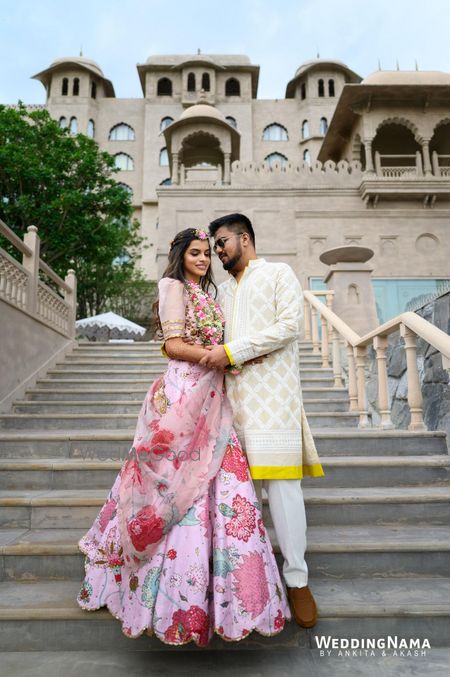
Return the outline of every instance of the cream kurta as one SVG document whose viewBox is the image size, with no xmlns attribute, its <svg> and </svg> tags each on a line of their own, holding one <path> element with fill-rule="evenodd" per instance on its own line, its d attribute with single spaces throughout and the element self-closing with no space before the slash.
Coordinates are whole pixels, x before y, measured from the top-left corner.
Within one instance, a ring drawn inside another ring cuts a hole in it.
<svg viewBox="0 0 450 677">
<path fill-rule="evenodd" d="M 233 363 L 238 365 L 259 356 L 268 355 L 261 364 L 243 366 L 241 374 L 226 376 L 227 393 L 233 409 L 235 428 L 248 457 L 253 479 L 296 479 L 306 475 L 319 476 L 323 473 L 303 408 L 299 368 L 299 340 L 303 317 L 303 296 L 299 282 L 291 268 L 285 263 L 270 263 L 261 258 L 250 262 L 238 284 L 232 276 L 219 287 L 218 299 L 225 316 L 225 339 L 227 352 Z"/>
</svg>

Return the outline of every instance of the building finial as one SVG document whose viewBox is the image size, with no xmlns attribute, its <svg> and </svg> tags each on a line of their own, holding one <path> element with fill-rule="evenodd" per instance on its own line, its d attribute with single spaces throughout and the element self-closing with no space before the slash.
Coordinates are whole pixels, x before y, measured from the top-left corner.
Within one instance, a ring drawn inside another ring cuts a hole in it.
<svg viewBox="0 0 450 677">
<path fill-rule="evenodd" d="M 378 59 L 378 70 L 380 71 L 382 70 L 381 63 L 380 59 Z"/>
<path fill-rule="evenodd" d="M 319 59 L 320 59 L 320 53 L 318 49 L 317 50 L 316 58 Z"/>
<path fill-rule="evenodd" d="M 197 50 L 197 55 L 200 55 L 201 54 L 201 50 L 199 47 Z"/>
<path fill-rule="evenodd" d="M 396 68 L 398 72 L 400 69 L 399 65 L 399 61 L 397 57 L 396 62 Z"/>
<path fill-rule="evenodd" d="M 416 58 L 415 61 L 415 70 L 418 71 L 419 71 L 419 68 L 418 63 Z"/>
<path fill-rule="evenodd" d="M 80 48 L 80 52 L 79 56 L 82 57 L 83 57 L 83 49 L 81 44 Z"/>
</svg>

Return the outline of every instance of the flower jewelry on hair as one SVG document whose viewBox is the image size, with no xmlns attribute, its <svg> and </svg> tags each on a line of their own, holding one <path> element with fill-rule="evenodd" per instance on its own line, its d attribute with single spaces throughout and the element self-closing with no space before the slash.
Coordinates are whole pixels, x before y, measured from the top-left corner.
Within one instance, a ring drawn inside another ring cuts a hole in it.
<svg viewBox="0 0 450 677">
<path fill-rule="evenodd" d="M 195 234 L 199 240 L 206 240 L 208 239 L 208 235 L 205 230 L 199 229 L 195 229 Z"/>
</svg>

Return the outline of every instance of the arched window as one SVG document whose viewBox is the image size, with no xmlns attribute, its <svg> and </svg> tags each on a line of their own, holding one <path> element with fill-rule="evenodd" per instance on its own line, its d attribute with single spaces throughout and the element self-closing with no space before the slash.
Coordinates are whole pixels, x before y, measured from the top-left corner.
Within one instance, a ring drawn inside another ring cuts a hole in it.
<svg viewBox="0 0 450 677">
<path fill-rule="evenodd" d="M 329 79 L 328 84 L 328 94 L 330 97 L 334 97 L 335 95 L 335 84 L 333 79 Z"/>
<path fill-rule="evenodd" d="M 229 124 L 236 129 L 237 129 L 237 122 L 235 118 L 231 116 L 226 116 L 226 119 Z"/>
<path fill-rule="evenodd" d="M 168 166 L 169 164 L 169 158 L 167 149 L 166 147 L 162 149 L 161 150 L 159 156 L 159 165 L 162 166 Z"/>
<path fill-rule="evenodd" d="M 125 191 L 132 196 L 133 195 L 133 191 L 131 187 L 127 184 L 119 181 L 117 185 L 119 186 Z"/>
<path fill-rule="evenodd" d="M 87 127 L 87 136 L 90 138 L 94 138 L 95 136 L 95 125 L 94 120 L 90 119 L 89 119 Z"/>
<path fill-rule="evenodd" d="M 120 170 L 125 171 L 129 171 L 134 170 L 134 163 L 133 158 L 129 155 L 125 153 L 119 153 L 114 156 L 115 166 Z"/>
<path fill-rule="evenodd" d="M 209 73 L 203 73 L 202 76 L 202 88 L 205 92 L 209 92 L 210 90 L 210 77 Z"/>
<path fill-rule="evenodd" d="M 288 158 L 282 154 L 280 153 L 275 152 L 270 154 L 265 157 L 264 161 L 268 163 L 270 167 L 272 167 L 276 164 L 281 165 L 281 168 L 285 166 L 288 160 Z"/>
<path fill-rule="evenodd" d="M 162 119 L 160 123 L 160 130 L 162 131 L 172 124 L 174 120 L 172 117 L 168 116 L 167 116 L 163 118 Z"/>
<path fill-rule="evenodd" d="M 97 93 L 97 86 L 95 82 L 91 82 L 91 98 L 96 99 Z"/>
<path fill-rule="evenodd" d="M 195 92 L 196 90 L 196 81 L 195 74 L 191 72 L 191 73 L 188 74 L 187 83 L 187 88 L 188 92 Z"/>
<path fill-rule="evenodd" d="M 328 127 L 327 118 L 323 117 L 320 120 L 320 133 L 321 135 L 325 135 L 327 133 Z"/>
<path fill-rule="evenodd" d="M 110 131 L 109 136 L 109 140 L 116 141 L 135 141 L 135 133 L 132 127 L 125 123 L 121 123 L 114 126 Z"/>
<path fill-rule="evenodd" d="M 70 120 L 69 129 L 70 129 L 70 133 L 74 135 L 78 133 L 78 122 L 76 117 L 72 117 Z"/>
<path fill-rule="evenodd" d="M 225 86 L 225 95 L 228 96 L 240 96 L 240 82 L 235 78 L 230 78 L 226 81 Z"/>
<path fill-rule="evenodd" d="M 306 83 L 302 83 L 301 86 L 301 98 L 302 100 L 306 99 Z"/>
<path fill-rule="evenodd" d="M 73 85 L 73 96 L 78 96 L 79 94 L 79 87 L 80 83 L 79 78 L 74 78 Z"/>
<path fill-rule="evenodd" d="M 172 96 L 172 82 L 169 78 L 165 77 L 162 78 L 158 80 L 157 89 L 157 95 L 160 96 Z"/>
<path fill-rule="evenodd" d="M 311 164 L 311 160 L 310 151 L 307 149 L 305 149 L 303 153 L 303 159 L 305 163 Z"/>
<path fill-rule="evenodd" d="M 61 90 L 62 95 L 68 95 L 68 88 L 69 82 L 68 78 L 63 78 L 62 83 L 62 92 Z"/>
<path fill-rule="evenodd" d="M 160 185 L 164 186 L 167 185 L 172 185 L 172 182 L 170 178 L 167 178 L 160 182 Z"/>
<path fill-rule="evenodd" d="M 304 120 L 302 124 L 302 130 L 301 128 L 302 135 L 302 139 L 305 139 L 309 137 L 309 124 L 308 120 Z"/>
<path fill-rule="evenodd" d="M 288 133 L 287 129 L 283 126 L 277 123 L 273 123 L 265 127 L 263 131 L 263 140 L 274 141 L 288 141 Z"/>
<path fill-rule="evenodd" d="M 323 79 L 319 79 L 318 82 L 318 95 L 319 97 L 323 97 L 325 96 L 324 85 L 324 81 Z"/>
<path fill-rule="evenodd" d="M 60 128 L 63 129 L 67 128 L 67 121 L 66 117 L 62 116 L 61 116 L 58 123 Z"/>
</svg>

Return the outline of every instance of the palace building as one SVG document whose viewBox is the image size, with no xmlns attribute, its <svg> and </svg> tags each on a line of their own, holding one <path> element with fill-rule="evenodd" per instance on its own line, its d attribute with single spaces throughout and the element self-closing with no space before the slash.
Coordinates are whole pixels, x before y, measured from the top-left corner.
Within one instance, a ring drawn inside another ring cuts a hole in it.
<svg viewBox="0 0 450 677">
<path fill-rule="evenodd" d="M 116 158 L 117 180 L 131 192 L 136 215 L 150 246 L 143 253 L 142 264 L 149 278 L 156 279 L 163 269 L 169 244 L 176 232 L 188 226 L 205 226 L 215 217 L 239 210 L 254 222 L 259 256 L 291 264 L 305 288 L 321 289 L 327 267 L 318 258 L 323 251 L 346 244 L 357 244 L 372 248 L 373 281 L 380 323 L 450 283 L 450 74 L 436 71 L 378 71 L 363 79 L 340 61 L 317 59 L 302 64 L 286 85 L 285 99 L 262 100 L 257 97 L 259 69 L 245 55 L 155 55 L 137 67 L 142 87 L 142 98 L 117 98 L 113 86 L 96 63 L 84 57 L 58 59 L 35 76 L 47 90 L 46 108 L 61 125 L 89 136 Z M 223 280 L 224 272 L 216 265 L 217 277 Z"/>
</svg>

